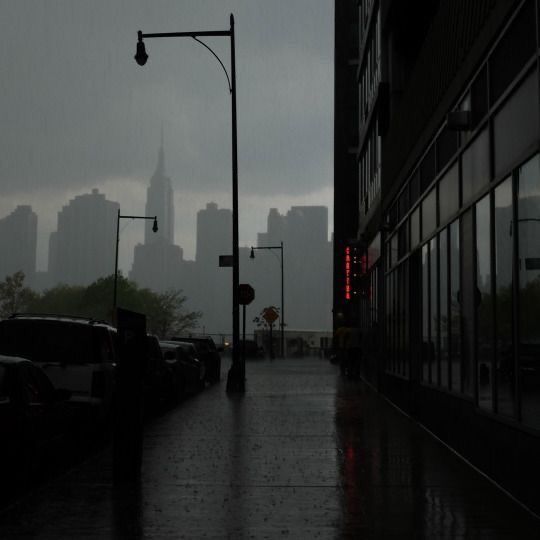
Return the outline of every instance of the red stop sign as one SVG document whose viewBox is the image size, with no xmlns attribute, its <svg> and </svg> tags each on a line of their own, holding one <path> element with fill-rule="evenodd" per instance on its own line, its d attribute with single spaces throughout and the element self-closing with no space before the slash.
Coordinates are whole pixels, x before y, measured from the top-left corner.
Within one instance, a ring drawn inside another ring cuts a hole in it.
<svg viewBox="0 0 540 540">
<path fill-rule="evenodd" d="M 252 286 L 248 284 L 239 284 L 239 305 L 248 305 L 254 300 L 255 296 L 255 292 Z"/>
</svg>

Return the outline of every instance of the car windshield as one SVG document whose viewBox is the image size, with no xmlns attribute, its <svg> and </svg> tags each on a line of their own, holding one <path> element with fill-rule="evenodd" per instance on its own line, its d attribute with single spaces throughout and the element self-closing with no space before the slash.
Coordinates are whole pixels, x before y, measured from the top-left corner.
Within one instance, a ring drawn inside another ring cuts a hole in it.
<svg viewBox="0 0 540 540">
<path fill-rule="evenodd" d="M 8 355 L 20 356 L 38 362 L 56 362 L 64 364 L 82 364 L 91 362 L 92 356 L 92 341 L 91 337 L 92 327 L 84 325 L 56 321 L 42 320 L 5 320 L 0 323 L 0 353 Z"/>
</svg>

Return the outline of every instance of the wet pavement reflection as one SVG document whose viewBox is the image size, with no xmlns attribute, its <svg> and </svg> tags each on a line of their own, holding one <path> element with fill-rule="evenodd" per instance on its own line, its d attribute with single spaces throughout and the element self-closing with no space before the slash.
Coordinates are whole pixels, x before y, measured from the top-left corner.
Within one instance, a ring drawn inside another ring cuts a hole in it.
<svg viewBox="0 0 540 540">
<path fill-rule="evenodd" d="M 491 539 L 540 538 L 540 521 L 520 506 L 423 429 L 415 422 L 404 415 L 365 384 L 342 381 L 338 385 L 336 395 L 336 422 L 341 458 L 340 472 L 343 484 L 343 527 L 340 538 L 487 538 Z"/>
<path fill-rule="evenodd" d="M 47 484 L 0 512 L 0 537 L 49 539 L 226 538 L 236 539 L 311 538 L 339 539 L 344 538 L 540 538 L 540 522 L 500 491 L 363 383 L 342 380 L 336 367 L 319 358 L 248 362 L 247 368 L 248 386 L 245 396 L 226 396 L 224 382 L 209 388 L 168 413 L 149 422 L 145 431 L 142 475 L 140 481 L 115 488 L 112 479 L 112 453 L 109 449 Z"/>
</svg>

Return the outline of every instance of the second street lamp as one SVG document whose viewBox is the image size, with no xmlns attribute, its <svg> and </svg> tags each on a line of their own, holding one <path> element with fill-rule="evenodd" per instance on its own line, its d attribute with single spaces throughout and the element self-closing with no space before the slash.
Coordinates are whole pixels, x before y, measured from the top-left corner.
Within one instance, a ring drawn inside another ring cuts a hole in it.
<svg viewBox="0 0 540 540">
<path fill-rule="evenodd" d="M 231 13 L 230 18 L 230 29 L 221 31 L 171 32 L 173 33 L 144 33 L 139 30 L 135 59 L 138 64 L 142 66 L 146 64 L 148 58 L 143 39 L 171 37 L 190 37 L 208 49 L 219 62 L 227 77 L 231 96 L 232 118 L 232 193 L 233 231 L 232 248 L 233 264 L 232 297 L 233 339 L 232 366 L 228 374 L 227 385 L 227 391 L 234 391 L 241 392 L 245 391 L 245 365 L 239 354 L 240 333 L 239 308 L 239 253 L 238 230 L 238 171 L 237 148 L 237 123 L 236 100 L 235 47 L 234 18 Z M 202 37 L 215 37 L 224 36 L 230 38 L 231 50 L 231 74 L 230 78 L 224 65 L 214 51 L 205 43 L 197 38 Z"/>
<path fill-rule="evenodd" d="M 120 234 L 119 225 L 121 219 L 132 219 L 153 220 L 152 230 L 155 234 L 158 230 L 157 216 L 144 216 L 120 215 L 120 209 L 118 209 L 117 217 L 116 238 L 115 263 L 114 276 L 113 301 L 113 311 L 112 315 L 113 321 L 116 325 L 117 292 L 118 272 L 119 237 L 119 232 Z"/>
<path fill-rule="evenodd" d="M 271 246 L 251 247 L 250 259 L 255 259 L 255 250 L 281 250 L 281 256 L 280 260 L 281 264 L 281 302 L 280 325 L 280 341 L 281 357 L 284 358 L 285 356 L 285 341 L 284 334 L 285 320 L 284 297 L 284 268 L 283 245 L 283 241 L 281 241 L 279 246 Z"/>
</svg>

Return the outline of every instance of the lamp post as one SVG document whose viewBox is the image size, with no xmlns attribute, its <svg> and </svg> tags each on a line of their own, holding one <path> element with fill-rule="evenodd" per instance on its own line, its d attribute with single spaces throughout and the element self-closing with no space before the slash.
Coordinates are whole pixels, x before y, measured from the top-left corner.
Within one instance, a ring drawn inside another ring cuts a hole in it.
<svg viewBox="0 0 540 540">
<path fill-rule="evenodd" d="M 134 219 L 153 220 L 152 230 L 155 234 L 158 230 L 157 216 L 142 216 L 120 215 L 120 209 L 118 209 L 117 217 L 116 238 L 115 266 L 114 275 L 113 302 L 113 322 L 116 322 L 117 294 L 118 268 L 119 240 L 119 225 L 121 219 Z"/>
<path fill-rule="evenodd" d="M 280 250 L 281 252 L 281 301 L 280 328 L 280 339 L 281 357 L 284 358 L 285 354 L 285 347 L 284 328 L 285 324 L 284 303 L 284 266 L 283 245 L 283 241 L 281 241 L 279 246 L 273 246 L 251 247 L 250 259 L 255 259 L 255 250 Z"/>
<path fill-rule="evenodd" d="M 190 37 L 208 49 L 218 61 L 226 75 L 231 96 L 232 116 L 232 187 L 233 235 L 232 244 L 233 266 L 232 294 L 233 342 L 232 366 L 228 374 L 227 385 L 227 391 L 236 391 L 243 392 L 245 388 L 245 366 L 239 354 L 240 333 L 239 314 L 239 253 L 238 230 L 238 178 L 236 88 L 234 16 L 230 14 L 230 30 L 216 31 L 178 32 L 168 33 L 144 33 L 139 30 L 135 59 L 139 65 L 144 66 L 148 59 L 143 39 L 146 38 L 181 37 Z M 205 43 L 197 38 L 202 37 L 208 37 L 224 36 L 230 38 L 231 50 L 231 74 L 230 78 L 224 65 L 215 52 Z"/>
</svg>

